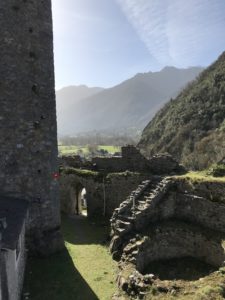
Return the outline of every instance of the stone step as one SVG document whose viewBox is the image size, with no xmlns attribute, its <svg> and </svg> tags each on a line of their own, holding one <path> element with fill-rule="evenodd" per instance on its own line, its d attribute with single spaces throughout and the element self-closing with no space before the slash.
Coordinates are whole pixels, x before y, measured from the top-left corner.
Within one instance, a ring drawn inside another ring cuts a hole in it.
<svg viewBox="0 0 225 300">
<path fill-rule="evenodd" d="M 117 220 L 118 226 L 120 228 L 125 228 L 130 226 L 132 224 L 129 222 L 124 221 L 120 220 Z"/>
<path fill-rule="evenodd" d="M 139 199 L 138 204 L 145 204 L 146 202 L 147 201 L 140 200 Z"/>
<path fill-rule="evenodd" d="M 140 212 L 144 211 L 148 206 L 144 205 L 142 206 L 138 206 L 137 209 L 137 213 L 139 211 Z M 136 213 L 135 212 L 135 214 L 136 214 Z"/>
<path fill-rule="evenodd" d="M 118 220 L 125 221 L 133 222 L 132 221 L 134 220 L 134 216 L 133 218 L 130 214 L 130 216 L 126 215 L 118 215 Z"/>
</svg>

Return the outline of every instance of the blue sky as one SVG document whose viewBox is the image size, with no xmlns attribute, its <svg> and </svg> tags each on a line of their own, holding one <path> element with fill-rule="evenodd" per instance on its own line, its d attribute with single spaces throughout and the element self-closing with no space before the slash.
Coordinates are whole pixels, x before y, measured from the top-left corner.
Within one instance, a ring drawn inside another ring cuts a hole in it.
<svg viewBox="0 0 225 300">
<path fill-rule="evenodd" d="M 84 84 L 91 86 L 111 87 L 131 77 L 137 73 L 160 70 L 165 66 L 170 65 L 184 68 L 190 66 L 207 66 L 217 58 L 225 49 L 225 0 L 92 0 L 52 0 L 53 8 L 55 65 L 56 77 L 56 89 L 66 86 Z"/>
</svg>

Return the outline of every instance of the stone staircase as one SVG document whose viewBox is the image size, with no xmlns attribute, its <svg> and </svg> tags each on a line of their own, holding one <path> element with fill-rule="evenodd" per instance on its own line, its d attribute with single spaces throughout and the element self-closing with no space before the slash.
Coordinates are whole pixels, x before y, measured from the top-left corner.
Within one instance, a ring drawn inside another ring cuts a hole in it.
<svg viewBox="0 0 225 300">
<path fill-rule="evenodd" d="M 158 203 L 162 198 L 171 186 L 172 182 L 167 176 L 163 178 L 158 176 L 154 176 L 151 180 L 147 180 L 142 182 L 135 191 L 133 191 L 129 197 L 125 201 L 121 203 L 119 207 L 115 210 L 111 219 L 111 234 L 112 238 L 110 246 L 110 250 L 114 258 L 118 258 L 121 254 L 121 250 L 129 241 L 133 237 L 145 226 L 157 218 L 157 213 L 155 209 Z"/>
</svg>

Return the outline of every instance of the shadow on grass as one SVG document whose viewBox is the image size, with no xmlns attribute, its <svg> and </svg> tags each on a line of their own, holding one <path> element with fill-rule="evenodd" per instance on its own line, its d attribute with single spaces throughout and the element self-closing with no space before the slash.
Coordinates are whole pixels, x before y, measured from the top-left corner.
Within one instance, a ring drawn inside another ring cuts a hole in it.
<svg viewBox="0 0 225 300">
<path fill-rule="evenodd" d="M 29 258 L 27 263 L 26 274 L 24 289 L 24 293 L 22 299 L 37 300 L 97 300 L 99 299 L 86 282 L 75 267 L 71 258 L 67 250 L 65 250 L 59 253 L 47 258 Z"/>
<path fill-rule="evenodd" d="M 81 215 L 77 216 L 68 217 L 62 214 L 62 230 L 64 237 L 65 241 L 75 245 L 85 245 L 96 244 L 107 245 L 109 241 L 109 226 L 106 225 L 106 223 L 99 223 L 98 220 L 91 220 L 86 217 Z"/>
</svg>

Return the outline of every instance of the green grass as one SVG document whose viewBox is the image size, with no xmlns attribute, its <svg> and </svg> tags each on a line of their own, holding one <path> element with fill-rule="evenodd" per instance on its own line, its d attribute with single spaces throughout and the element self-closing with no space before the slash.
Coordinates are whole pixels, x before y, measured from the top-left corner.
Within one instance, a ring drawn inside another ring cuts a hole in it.
<svg viewBox="0 0 225 300">
<path fill-rule="evenodd" d="M 80 169 L 69 167 L 65 168 L 61 168 L 61 172 L 65 174 L 73 174 L 83 177 L 90 177 L 94 178 L 102 176 L 101 175 L 100 173 L 95 171 L 83 169 Z"/>
<path fill-rule="evenodd" d="M 198 293 L 194 299 L 195 300 L 208 300 L 210 296 L 213 299 L 224 299 L 225 291 L 225 287 L 223 286 L 204 286 Z"/>
<path fill-rule="evenodd" d="M 77 145 L 68 146 L 58 145 L 59 152 L 64 155 L 75 154 L 79 153 L 79 150 L 81 150 L 85 156 L 86 155 L 89 153 L 88 146 L 75 146 Z M 121 147 L 117 146 L 107 145 L 99 145 L 98 148 L 98 150 L 101 149 L 107 150 L 109 153 L 113 153 L 118 152 L 121 150 Z"/>
<path fill-rule="evenodd" d="M 115 280 L 116 263 L 112 259 L 109 253 L 106 241 L 107 238 L 108 228 L 104 226 L 89 222 L 87 218 L 83 217 L 78 217 L 75 219 L 63 217 L 63 226 L 62 228 L 65 240 L 66 249 L 62 252 L 45 259 L 29 258 L 26 272 L 26 276 L 24 292 L 30 294 L 28 299 L 37 300 L 110 300 L 116 289 Z"/>
<path fill-rule="evenodd" d="M 175 98 L 166 103 L 164 107 L 160 109 L 144 130 L 138 146 L 144 151 L 147 156 L 151 156 L 157 153 L 169 153 L 186 167 L 190 169 L 201 170 L 209 167 L 210 165 L 219 161 L 225 156 L 225 104 L 224 100 L 225 88 L 225 51 L 215 63 L 203 71 L 199 77 L 193 82 L 188 84 L 182 92 Z"/>
<path fill-rule="evenodd" d="M 107 145 L 100 145 L 99 144 L 98 149 L 102 149 L 106 150 L 110 153 L 120 152 L 121 151 L 121 147 L 117 146 Z"/>
<path fill-rule="evenodd" d="M 77 154 L 79 151 L 80 150 L 82 151 L 84 155 L 88 154 L 88 148 L 86 147 L 74 146 L 76 145 L 71 146 L 67 146 L 59 145 L 58 147 L 60 154 L 66 155 L 73 154 Z"/>
<path fill-rule="evenodd" d="M 181 178 L 187 179 L 191 181 L 206 181 L 221 182 L 225 182 L 225 176 L 221 177 L 215 177 L 211 175 L 208 174 L 208 171 L 198 171 L 198 172 L 191 171 L 183 175 L 179 176 L 174 176 L 178 179 Z"/>
</svg>

